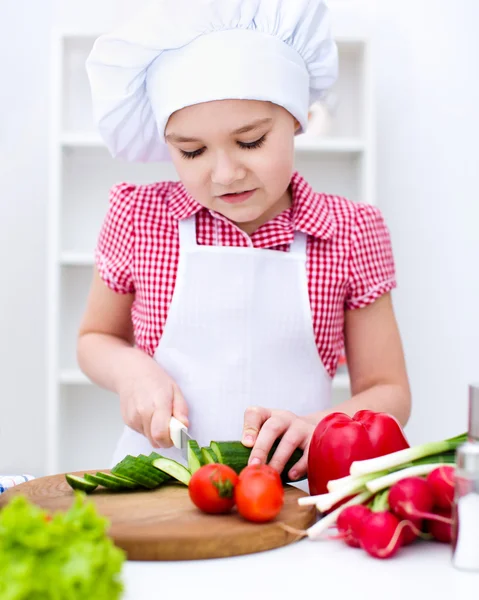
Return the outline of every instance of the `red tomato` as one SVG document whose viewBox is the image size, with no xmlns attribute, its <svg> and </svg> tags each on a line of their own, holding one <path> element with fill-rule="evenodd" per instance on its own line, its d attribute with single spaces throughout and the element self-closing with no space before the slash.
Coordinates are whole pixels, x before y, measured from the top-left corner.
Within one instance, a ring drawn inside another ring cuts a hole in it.
<svg viewBox="0 0 479 600">
<path fill-rule="evenodd" d="M 241 471 L 235 492 L 237 509 L 240 514 L 247 520 L 259 523 L 270 521 L 274 519 L 280 512 L 284 503 L 284 490 L 279 473 L 269 465 L 252 465 L 246 467 Z"/>
<path fill-rule="evenodd" d="M 238 476 L 234 470 L 227 465 L 213 463 L 203 466 L 192 475 L 189 485 L 189 494 L 192 501 L 200 510 L 207 513 L 216 514 L 227 513 L 231 511 L 235 503 L 235 487 L 238 480 Z"/>
</svg>

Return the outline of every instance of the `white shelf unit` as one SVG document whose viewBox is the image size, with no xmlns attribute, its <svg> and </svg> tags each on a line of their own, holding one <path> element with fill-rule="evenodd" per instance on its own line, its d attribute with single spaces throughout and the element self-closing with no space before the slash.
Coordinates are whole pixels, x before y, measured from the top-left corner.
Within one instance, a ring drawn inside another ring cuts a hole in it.
<svg viewBox="0 0 479 600">
<path fill-rule="evenodd" d="M 107 207 L 109 188 L 115 183 L 126 180 L 141 183 L 164 179 L 178 180 L 172 164 L 130 164 L 112 159 L 95 131 L 91 110 L 90 92 L 84 64 L 97 32 L 63 31 L 54 35 L 52 41 L 52 66 L 51 141 L 48 250 L 47 379 L 47 473 L 106 467 L 122 427 L 117 398 L 89 381 L 78 368 L 76 357 L 76 335 L 87 297 L 93 265 L 93 252 Z M 336 118 L 327 138 L 316 138 L 308 133 L 296 139 L 296 167 L 317 190 L 345 196 L 353 200 L 374 203 L 374 143 L 370 45 L 366 37 L 337 38 L 340 58 L 340 75 L 334 90 L 339 100 Z M 349 391 L 348 374 L 340 372 L 334 379 L 335 403 L 347 398 Z"/>
</svg>

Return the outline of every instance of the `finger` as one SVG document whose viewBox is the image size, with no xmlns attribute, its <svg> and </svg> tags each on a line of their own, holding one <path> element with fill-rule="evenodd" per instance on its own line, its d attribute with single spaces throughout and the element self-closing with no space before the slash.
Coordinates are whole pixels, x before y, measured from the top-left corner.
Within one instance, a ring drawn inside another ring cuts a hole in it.
<svg viewBox="0 0 479 600">
<path fill-rule="evenodd" d="M 189 426 L 188 413 L 188 407 L 186 402 L 178 386 L 175 384 L 173 387 L 172 415 L 187 427 Z"/>
<path fill-rule="evenodd" d="M 152 441 L 152 445 L 156 444 L 159 448 L 168 448 L 172 446 L 172 442 L 170 437 L 169 426 L 172 414 L 173 391 L 171 388 L 166 395 L 163 395 L 156 404 L 151 417 L 151 422 L 149 427 L 150 439 Z"/>
<path fill-rule="evenodd" d="M 300 478 L 306 474 L 308 465 L 308 454 L 311 435 L 311 428 L 300 421 L 293 423 L 280 442 L 274 454 L 271 458 L 270 464 L 282 472 L 296 449 L 301 449 L 303 452 L 302 457 L 288 470 L 288 477 L 293 480 Z"/>
<path fill-rule="evenodd" d="M 269 462 L 272 467 L 281 473 L 295 450 L 305 442 L 305 433 L 303 428 L 293 423 L 286 431 L 283 436 L 274 453 Z"/>
<path fill-rule="evenodd" d="M 253 406 L 245 410 L 242 440 L 243 445 L 249 447 L 253 447 L 263 424 L 271 415 L 271 411 L 272 410 L 257 406 Z"/>
<path fill-rule="evenodd" d="M 294 464 L 288 473 L 288 477 L 292 480 L 296 480 L 302 477 L 307 474 L 308 464 L 308 454 L 309 448 L 303 449 L 303 455 L 301 459 Z"/>
<path fill-rule="evenodd" d="M 273 416 L 264 423 L 257 437 L 257 439 L 251 452 L 248 464 L 266 464 L 268 461 L 268 456 L 273 445 L 278 437 L 282 435 L 287 428 L 288 425 L 286 421 L 279 416 Z"/>
</svg>

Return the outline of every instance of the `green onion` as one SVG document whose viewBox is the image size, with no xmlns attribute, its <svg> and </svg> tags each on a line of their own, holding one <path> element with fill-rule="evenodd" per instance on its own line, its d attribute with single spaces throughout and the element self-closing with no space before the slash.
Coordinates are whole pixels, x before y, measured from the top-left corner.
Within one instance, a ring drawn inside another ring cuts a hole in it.
<svg viewBox="0 0 479 600">
<path fill-rule="evenodd" d="M 425 457 L 403 464 L 392 469 L 377 473 L 370 473 L 372 479 L 390 473 L 399 471 L 405 468 L 418 465 L 434 463 L 451 464 L 455 464 L 455 451 L 449 451 L 447 452 Z M 358 481 L 361 476 L 348 475 L 344 477 L 328 481 L 327 486 L 329 492 L 336 492 L 342 489 L 347 489 L 354 481 Z M 310 504 L 314 504 L 314 502 L 307 502 Z"/>
<path fill-rule="evenodd" d="M 298 501 L 299 505 L 308 505 L 315 504 L 319 512 L 323 513 L 327 511 L 337 503 L 351 495 L 364 491 L 364 487 L 367 482 L 377 477 L 388 474 L 388 470 L 378 474 L 371 474 L 355 478 L 350 477 L 349 481 L 336 490 L 332 492 L 315 496 L 309 496 L 301 498 Z"/>
<path fill-rule="evenodd" d="M 400 467 L 423 458 L 453 451 L 460 445 L 467 440 L 467 434 L 461 434 L 461 435 L 442 441 L 428 443 L 409 448 L 368 460 L 356 461 L 351 464 L 350 473 L 353 476 L 360 476 L 383 471 L 388 471 L 396 467 Z"/>
<path fill-rule="evenodd" d="M 399 471 L 395 471 L 387 475 L 376 478 L 366 483 L 366 487 L 370 492 L 375 493 L 386 488 L 390 487 L 397 482 L 407 477 L 426 475 L 435 469 L 445 464 L 443 463 L 430 463 L 426 464 L 418 465 L 406 468 Z"/>
<path fill-rule="evenodd" d="M 377 493 L 370 504 L 370 509 L 374 512 L 380 512 L 385 511 L 389 509 L 388 499 L 389 493 L 388 488 L 387 490 Z"/>
</svg>

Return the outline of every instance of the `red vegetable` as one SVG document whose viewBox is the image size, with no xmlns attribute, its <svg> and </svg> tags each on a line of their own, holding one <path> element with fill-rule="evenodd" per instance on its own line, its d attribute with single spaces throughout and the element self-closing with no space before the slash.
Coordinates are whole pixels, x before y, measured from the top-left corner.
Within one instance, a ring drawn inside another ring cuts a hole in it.
<svg viewBox="0 0 479 600">
<path fill-rule="evenodd" d="M 311 439 L 308 457 L 308 481 L 311 495 L 327 493 L 327 485 L 328 481 L 349 475 L 349 470 L 353 461 L 365 460 L 407 448 L 409 445 L 399 424 L 395 418 L 385 413 L 380 413 L 367 410 L 357 412 L 352 418 L 345 414 L 338 412 L 330 414 L 320 421 L 315 430 Z"/>
<path fill-rule="evenodd" d="M 402 545 L 405 546 L 409 545 L 415 541 L 418 537 L 422 530 L 423 524 L 423 520 L 411 519 L 406 520 L 408 521 L 403 521 L 404 525 L 402 532 Z"/>
<path fill-rule="evenodd" d="M 427 521 L 427 529 L 430 534 L 438 541 L 444 543 L 452 543 L 452 526 L 451 511 L 442 509 L 436 509 L 435 513 L 436 512 L 441 516 L 449 520 L 449 522 L 444 522 L 436 520 Z"/>
<path fill-rule="evenodd" d="M 338 516 L 337 521 L 337 527 L 339 532 L 346 543 L 347 544 L 352 547 L 360 547 L 360 541 L 363 527 L 367 518 L 371 514 L 371 510 L 366 505 L 353 505 L 343 509 Z"/>
<path fill-rule="evenodd" d="M 455 469 L 453 466 L 445 465 L 435 469 L 428 474 L 427 481 L 433 495 L 435 506 L 446 510 L 450 510 L 453 504 L 454 492 L 454 487 Z"/>
<path fill-rule="evenodd" d="M 284 490 L 279 473 L 269 465 L 264 464 L 262 465 L 251 465 L 246 467 L 241 471 L 235 491 L 236 504 L 239 514 L 248 520 L 259 523 L 267 522 L 273 520 L 280 512 L 284 503 Z"/>
<path fill-rule="evenodd" d="M 234 470 L 227 465 L 212 463 L 201 467 L 192 476 L 188 486 L 190 499 L 198 508 L 204 512 L 212 514 L 218 514 L 227 513 L 231 511 L 235 503 L 235 496 L 234 498 L 235 487 L 238 481 L 238 476 Z"/>
<path fill-rule="evenodd" d="M 360 542 L 363 549 L 373 557 L 382 559 L 389 558 L 396 554 L 402 544 L 402 533 L 403 529 L 398 518 L 388 511 L 382 511 L 380 512 L 374 512 L 367 518 L 362 531 Z"/>
<path fill-rule="evenodd" d="M 393 513 L 400 517 L 407 519 L 425 519 L 436 520 L 446 522 L 447 520 L 439 514 L 431 513 L 434 506 L 434 500 L 431 489 L 426 480 L 420 477 L 407 477 L 396 482 L 390 489 L 388 497 L 389 505 Z"/>
</svg>

